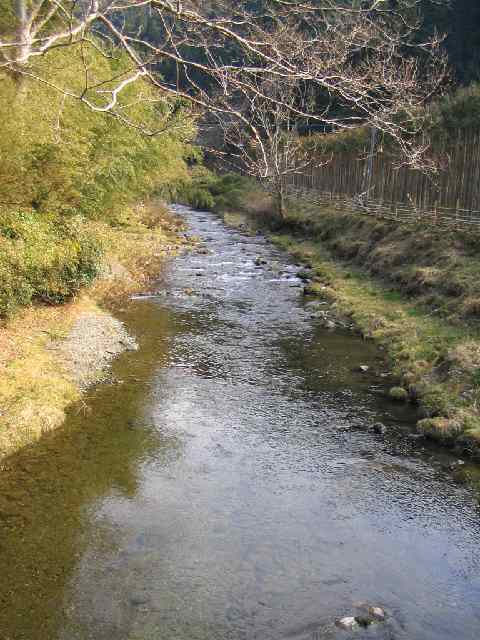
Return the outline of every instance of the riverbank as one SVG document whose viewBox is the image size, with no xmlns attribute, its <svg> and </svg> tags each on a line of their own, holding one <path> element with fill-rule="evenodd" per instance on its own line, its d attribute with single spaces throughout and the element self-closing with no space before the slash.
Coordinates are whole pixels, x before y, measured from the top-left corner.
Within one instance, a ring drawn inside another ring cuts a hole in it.
<svg viewBox="0 0 480 640">
<path fill-rule="evenodd" d="M 271 203 L 264 193 L 249 193 L 241 213 L 223 213 L 226 224 L 265 231 L 272 241 L 307 266 L 305 294 L 322 298 L 338 316 L 353 324 L 365 339 L 373 339 L 387 356 L 395 381 L 390 391 L 391 399 L 400 402 L 409 402 L 419 405 L 420 418 L 417 424 L 418 433 L 453 448 L 462 454 L 480 458 L 480 417 L 477 406 L 480 400 L 480 336 L 476 322 L 480 267 L 474 252 L 480 240 L 471 234 L 452 233 L 417 225 L 400 225 L 378 219 L 310 208 L 301 203 L 291 203 L 285 219 L 280 222 L 271 213 Z"/>
<path fill-rule="evenodd" d="M 183 223 L 170 213 L 162 202 L 154 202 L 137 208 L 127 223 L 118 228 L 96 222 L 94 231 L 104 247 L 104 256 L 99 275 L 92 285 L 66 304 L 51 306 L 38 304 L 19 310 L 0 326 L 0 459 L 62 424 L 67 407 L 73 402 L 80 400 L 85 389 L 108 376 L 109 365 L 114 357 L 126 349 L 135 349 L 134 336 L 129 336 L 121 322 L 114 317 L 115 308 L 127 304 L 129 296 L 136 292 L 146 290 L 152 280 L 158 280 L 163 261 L 192 243 L 184 233 Z"/>
</svg>

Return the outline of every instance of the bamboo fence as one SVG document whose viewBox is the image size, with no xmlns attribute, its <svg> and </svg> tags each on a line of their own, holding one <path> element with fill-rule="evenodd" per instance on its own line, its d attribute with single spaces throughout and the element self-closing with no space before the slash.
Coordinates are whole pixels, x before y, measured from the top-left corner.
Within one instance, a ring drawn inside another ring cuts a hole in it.
<svg viewBox="0 0 480 640">
<path fill-rule="evenodd" d="M 480 226 L 480 133 L 464 131 L 458 134 L 456 141 L 436 145 L 435 155 L 440 171 L 434 176 L 402 166 L 397 167 L 389 154 L 377 149 L 372 158 L 366 149 L 364 154 L 343 153 L 335 155 L 331 161 L 318 167 L 312 167 L 299 174 L 293 174 L 288 177 L 286 187 L 290 196 L 303 198 L 314 204 L 365 214 L 370 214 L 401 221 L 412 221 L 425 220 L 433 224 L 466 226 L 471 225 Z"/>
</svg>

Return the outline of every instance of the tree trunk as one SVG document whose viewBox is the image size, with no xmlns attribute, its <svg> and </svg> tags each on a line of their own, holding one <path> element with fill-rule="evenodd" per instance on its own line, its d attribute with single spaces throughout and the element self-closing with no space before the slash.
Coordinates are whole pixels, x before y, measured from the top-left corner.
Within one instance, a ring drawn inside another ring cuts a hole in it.
<svg viewBox="0 0 480 640">
<path fill-rule="evenodd" d="M 285 200 L 284 187 L 283 181 L 280 177 L 279 183 L 278 181 L 276 190 L 277 202 L 277 213 L 282 220 L 284 220 L 286 216 L 285 204 Z"/>
<path fill-rule="evenodd" d="M 16 31 L 19 44 L 17 48 L 16 54 L 19 64 L 25 63 L 28 57 L 30 46 L 30 37 L 28 19 L 27 0 L 16 0 L 15 7 L 17 22 L 17 27 Z"/>
</svg>

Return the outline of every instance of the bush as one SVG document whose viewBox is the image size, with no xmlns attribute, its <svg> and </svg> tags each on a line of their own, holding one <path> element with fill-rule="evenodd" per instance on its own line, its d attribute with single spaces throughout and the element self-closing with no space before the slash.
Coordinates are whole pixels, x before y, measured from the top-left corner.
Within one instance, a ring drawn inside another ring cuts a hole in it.
<svg viewBox="0 0 480 640">
<path fill-rule="evenodd" d="M 195 208 L 220 211 L 233 211 L 242 209 L 246 193 L 251 190 L 255 182 L 251 178 L 237 174 L 215 175 L 203 166 L 197 166 L 191 171 L 190 178 L 181 185 L 176 194 L 178 200 Z"/>
<path fill-rule="evenodd" d="M 66 221 L 56 217 L 48 219 L 37 212 L 0 213 L 0 317 L 7 317 L 19 306 L 28 304 L 35 300 L 41 300 L 48 303 L 61 303 L 75 295 L 81 287 L 90 284 L 97 275 L 103 253 L 100 243 L 79 218 Z"/>
</svg>

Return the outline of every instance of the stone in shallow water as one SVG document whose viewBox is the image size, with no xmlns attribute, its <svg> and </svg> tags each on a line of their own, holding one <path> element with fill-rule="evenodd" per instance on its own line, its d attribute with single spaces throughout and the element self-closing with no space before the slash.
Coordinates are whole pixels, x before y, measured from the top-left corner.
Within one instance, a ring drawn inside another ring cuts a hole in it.
<svg viewBox="0 0 480 640">
<path fill-rule="evenodd" d="M 355 616 L 355 620 L 360 627 L 366 628 L 370 626 L 374 622 L 372 618 L 368 616 L 361 615 L 359 616 Z"/>
<path fill-rule="evenodd" d="M 359 626 L 357 621 L 355 617 L 351 616 L 346 616 L 336 621 L 336 626 L 342 629 L 347 630 L 351 630 L 355 629 Z"/>
<path fill-rule="evenodd" d="M 149 603 L 149 598 L 148 594 L 138 593 L 134 593 L 129 597 L 130 603 L 134 606 L 143 606 Z"/>
<path fill-rule="evenodd" d="M 373 424 L 372 429 L 373 432 L 380 435 L 384 435 L 387 431 L 387 427 L 382 423 L 378 422 Z"/>
<path fill-rule="evenodd" d="M 385 620 L 385 612 L 381 607 L 375 606 L 371 606 L 368 610 L 369 613 L 374 619 L 379 620 Z"/>
</svg>

